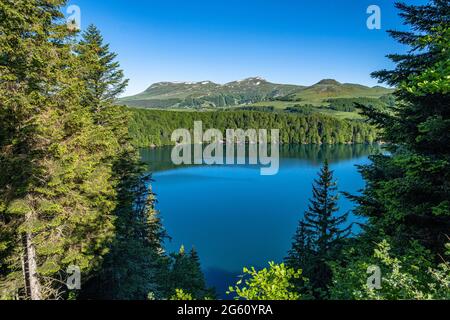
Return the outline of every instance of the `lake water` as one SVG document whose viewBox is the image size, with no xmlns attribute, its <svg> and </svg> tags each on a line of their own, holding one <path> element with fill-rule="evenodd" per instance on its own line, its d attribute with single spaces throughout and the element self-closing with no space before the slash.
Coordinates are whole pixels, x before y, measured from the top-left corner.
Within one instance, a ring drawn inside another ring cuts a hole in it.
<svg viewBox="0 0 450 320">
<path fill-rule="evenodd" d="M 142 157 L 153 173 L 153 189 L 159 201 L 157 207 L 160 212 L 165 227 L 173 240 L 165 244 L 168 252 L 178 251 L 182 244 L 187 250 L 194 246 L 199 253 L 208 284 L 216 288 L 220 298 L 225 298 L 224 293 L 228 287 L 236 282 L 244 266 L 253 266 L 260 268 L 267 266 L 269 261 L 281 262 L 290 248 L 292 238 L 307 206 L 312 193 L 311 186 L 324 160 L 328 159 L 338 181 L 340 191 L 350 192 L 355 194 L 364 187 L 364 182 L 355 165 L 367 164 L 369 155 L 379 151 L 379 146 L 354 145 L 318 146 L 314 145 L 287 145 L 280 148 L 280 172 L 273 176 L 260 176 L 260 167 L 247 165 L 225 166 L 176 166 L 171 163 L 171 147 L 142 150 Z M 339 202 L 342 214 L 349 211 L 353 205 L 341 195 Z M 352 221 L 358 219 L 352 216 Z"/>
</svg>

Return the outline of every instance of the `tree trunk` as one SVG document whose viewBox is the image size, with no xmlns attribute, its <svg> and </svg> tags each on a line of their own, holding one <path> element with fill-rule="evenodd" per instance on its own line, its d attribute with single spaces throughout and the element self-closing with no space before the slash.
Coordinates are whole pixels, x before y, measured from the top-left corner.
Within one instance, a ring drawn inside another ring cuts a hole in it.
<svg viewBox="0 0 450 320">
<path fill-rule="evenodd" d="M 27 249 L 28 263 L 28 270 L 29 286 L 30 296 L 31 300 L 42 300 L 41 291 L 41 286 L 38 278 L 37 269 L 36 253 L 34 245 L 32 241 L 32 235 L 28 232 L 26 236 L 27 242 L 27 246 L 26 251 Z"/>
<path fill-rule="evenodd" d="M 23 263 L 27 295 L 31 300 L 42 300 L 41 285 L 38 277 L 37 266 L 37 260 L 35 247 L 33 243 L 33 235 L 28 231 L 24 237 L 24 259 Z M 33 218 L 31 213 L 27 215 L 27 221 L 29 221 Z"/>
<path fill-rule="evenodd" d="M 27 267 L 26 261 L 28 261 L 28 258 L 26 248 L 26 237 L 22 235 L 22 239 L 23 251 L 21 255 L 21 260 L 23 276 L 25 292 L 26 297 L 30 297 L 30 292 L 29 287 L 30 289 L 29 283 Z"/>
</svg>

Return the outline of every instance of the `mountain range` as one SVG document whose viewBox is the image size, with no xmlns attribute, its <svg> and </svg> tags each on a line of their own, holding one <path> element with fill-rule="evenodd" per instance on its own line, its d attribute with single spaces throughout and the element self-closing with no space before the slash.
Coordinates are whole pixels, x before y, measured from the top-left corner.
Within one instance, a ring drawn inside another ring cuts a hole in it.
<svg viewBox="0 0 450 320">
<path fill-rule="evenodd" d="M 224 84 L 218 84 L 210 81 L 194 82 L 161 82 L 153 84 L 142 93 L 120 99 L 119 103 L 130 107 L 172 109 L 181 109 L 204 108 L 210 109 L 241 106 L 257 106 L 262 104 L 276 107 L 280 105 L 287 106 L 294 104 L 309 104 L 317 106 L 325 104 L 331 98 L 378 98 L 391 94 L 393 90 L 379 86 L 371 87 L 357 84 L 341 83 L 332 79 L 325 79 L 311 86 L 307 86 L 271 83 L 260 77 L 253 77 Z"/>
</svg>

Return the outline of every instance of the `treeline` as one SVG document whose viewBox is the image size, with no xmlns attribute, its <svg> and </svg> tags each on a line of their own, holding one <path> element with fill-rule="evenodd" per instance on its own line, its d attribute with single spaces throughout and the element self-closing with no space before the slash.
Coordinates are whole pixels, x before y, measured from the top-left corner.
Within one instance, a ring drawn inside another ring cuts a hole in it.
<svg viewBox="0 0 450 320">
<path fill-rule="evenodd" d="M 202 97 L 188 97 L 183 100 L 179 105 L 180 107 L 187 108 L 199 108 L 203 107 L 218 108 L 222 108 L 226 107 L 231 106 L 263 100 L 263 96 L 249 94 L 247 95 L 218 94 L 213 95 Z"/>
<path fill-rule="evenodd" d="M 329 103 L 329 108 L 333 110 L 344 112 L 353 112 L 357 111 L 357 105 L 363 105 L 375 107 L 379 108 L 388 107 L 392 107 L 395 102 L 395 97 L 392 95 L 388 95 L 378 98 L 367 98 L 363 97 L 357 98 L 339 98 L 329 99 L 325 102 Z"/>
<path fill-rule="evenodd" d="M 283 144 L 336 144 L 371 143 L 377 140 L 377 132 L 375 128 L 361 121 L 340 120 L 330 116 L 318 114 L 302 115 L 283 113 L 236 111 L 197 112 L 199 113 L 136 109 L 131 111 L 134 117 L 130 123 L 130 131 L 135 145 L 141 147 L 172 145 L 171 136 L 174 130 L 184 128 L 192 130 L 195 121 L 202 121 L 204 129 L 215 128 L 224 132 L 228 129 L 280 129 L 280 139 Z"/>
<path fill-rule="evenodd" d="M 163 242 L 167 237 L 155 207 L 155 198 L 150 187 L 151 177 L 146 173 L 136 149 L 131 143 L 128 129 L 129 111 L 113 103 L 128 84 L 116 59 L 96 27 L 90 26 L 78 42 L 78 33 L 65 23 L 62 11 L 65 1 L 27 1 L 2 1 L 0 5 L 0 265 L 0 299 L 130 299 L 169 298 L 176 293 L 175 288 L 187 289 L 197 298 L 203 298 L 208 294 L 196 251 L 168 254 L 163 251 Z"/>
<path fill-rule="evenodd" d="M 184 100 L 178 99 L 168 99 L 164 100 L 160 99 L 136 99 L 134 100 L 128 100 L 127 102 L 127 106 L 133 107 L 148 108 L 169 108 L 181 103 Z"/>
</svg>

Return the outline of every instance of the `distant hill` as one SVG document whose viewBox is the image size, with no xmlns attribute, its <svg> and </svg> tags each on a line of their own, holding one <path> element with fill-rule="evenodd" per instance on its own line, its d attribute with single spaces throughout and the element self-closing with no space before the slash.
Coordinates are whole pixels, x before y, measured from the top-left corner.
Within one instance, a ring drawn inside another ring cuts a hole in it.
<svg viewBox="0 0 450 320">
<path fill-rule="evenodd" d="M 234 81 L 223 85 L 207 81 L 191 83 L 185 82 L 181 83 L 167 82 L 155 83 L 143 92 L 137 95 L 120 99 L 119 103 L 132 107 L 147 108 L 176 109 L 194 109 L 201 108 L 212 109 L 264 104 L 265 106 L 286 107 L 293 103 L 297 103 L 319 105 L 325 103 L 331 98 L 378 98 L 391 93 L 392 90 L 378 86 L 371 87 L 355 84 L 344 84 L 332 79 L 325 79 L 312 86 L 304 86 L 272 83 L 260 77 L 253 77 L 238 81 Z"/>
<path fill-rule="evenodd" d="M 378 86 L 372 87 L 368 87 L 363 85 L 346 83 L 342 84 L 335 80 L 329 79 L 325 79 L 312 86 L 300 90 L 294 95 L 298 98 L 311 103 L 319 103 L 332 98 L 378 98 L 393 92 L 393 90 Z"/>
</svg>

